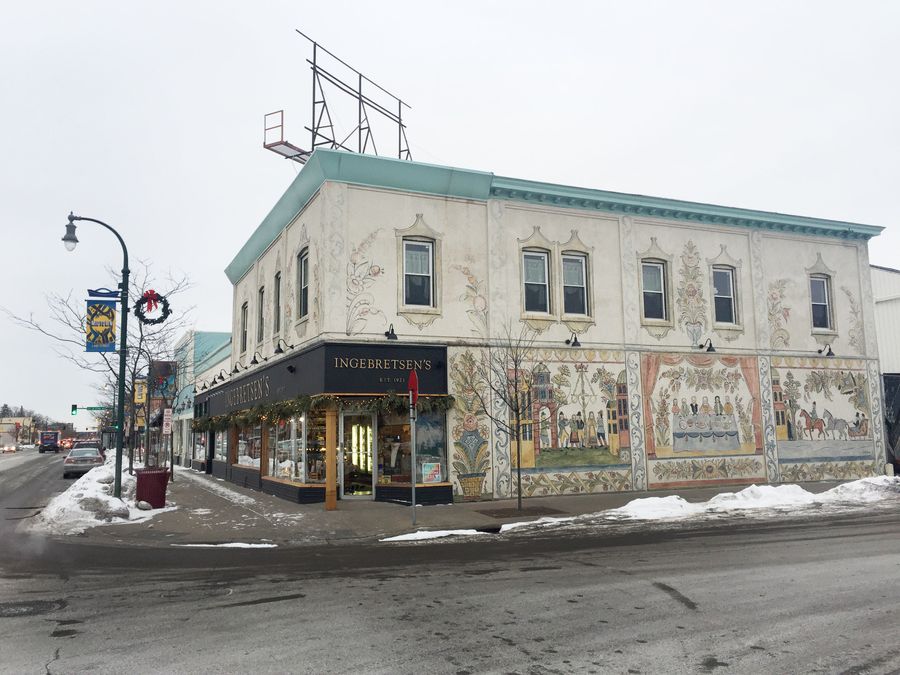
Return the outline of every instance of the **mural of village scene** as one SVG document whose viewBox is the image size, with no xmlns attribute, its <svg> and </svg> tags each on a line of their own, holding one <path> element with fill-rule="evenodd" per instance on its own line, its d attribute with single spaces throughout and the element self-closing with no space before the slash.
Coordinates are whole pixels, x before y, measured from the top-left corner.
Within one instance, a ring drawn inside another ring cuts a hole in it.
<svg viewBox="0 0 900 675">
<path fill-rule="evenodd" d="M 536 349 L 526 368 L 524 379 L 528 384 L 524 393 L 529 414 L 521 423 L 519 452 L 523 475 L 523 495 L 528 496 L 632 489 L 627 388 L 623 353 L 613 351 Z M 484 449 L 488 443 L 490 423 L 478 410 L 478 404 L 464 394 L 474 386 L 466 379 L 475 375 L 467 352 L 451 358 L 450 377 L 456 404 L 456 423 L 451 422 L 451 436 L 454 446 L 454 469 L 461 475 L 460 486 L 465 489 L 464 480 L 486 474 L 488 462 Z M 498 485 L 509 487 L 496 496 L 515 495 L 515 482 L 510 477 L 517 467 L 515 441 L 495 433 L 495 469 L 505 475 L 498 476 Z"/>
<path fill-rule="evenodd" d="M 847 479 L 873 475 L 874 449 L 867 378 L 864 362 L 854 359 L 777 357 L 773 359 L 771 372 L 775 428 L 781 476 L 783 481 Z"/>
<path fill-rule="evenodd" d="M 643 354 L 641 364 L 649 488 L 660 488 L 714 482 L 734 484 L 766 481 L 761 428 L 761 412 L 756 358 L 709 354 Z"/>
</svg>

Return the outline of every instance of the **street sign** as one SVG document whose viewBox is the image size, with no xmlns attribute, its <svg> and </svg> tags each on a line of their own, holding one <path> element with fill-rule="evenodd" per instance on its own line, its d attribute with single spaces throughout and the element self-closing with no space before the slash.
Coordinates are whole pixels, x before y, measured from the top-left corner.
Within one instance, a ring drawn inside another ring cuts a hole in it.
<svg viewBox="0 0 900 675">
<path fill-rule="evenodd" d="M 87 406 L 89 407 L 85 407 L 81 408 L 89 411 L 108 410 L 113 410 L 112 406 Z"/>
<path fill-rule="evenodd" d="M 165 435 L 170 435 L 172 430 L 173 411 L 170 407 L 163 410 L 163 429 L 162 433 Z"/>
</svg>

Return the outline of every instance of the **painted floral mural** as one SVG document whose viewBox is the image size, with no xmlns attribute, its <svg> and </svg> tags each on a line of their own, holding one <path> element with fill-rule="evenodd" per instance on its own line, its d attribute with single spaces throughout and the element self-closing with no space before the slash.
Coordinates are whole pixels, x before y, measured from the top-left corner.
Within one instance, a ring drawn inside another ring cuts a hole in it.
<svg viewBox="0 0 900 675">
<path fill-rule="evenodd" d="M 790 308 L 783 304 L 789 279 L 779 279 L 770 283 L 768 287 L 767 302 L 768 320 L 771 333 L 770 342 L 772 350 L 790 347 L 790 335 L 785 326 L 790 317 Z"/>
<path fill-rule="evenodd" d="M 347 281 L 346 286 L 347 310 L 346 335 L 355 335 L 361 333 L 366 327 L 369 320 L 375 317 L 380 317 L 382 321 L 387 322 L 382 310 L 376 307 L 374 295 L 369 290 L 384 270 L 381 266 L 373 263 L 368 250 L 381 230 L 377 229 L 353 248 L 347 266 Z"/>
<path fill-rule="evenodd" d="M 703 294 L 704 284 L 700 267 L 700 254 L 694 242 L 689 240 L 685 245 L 681 258 L 681 266 L 679 270 L 679 281 L 676 292 L 676 303 L 678 310 L 678 323 L 694 344 L 699 344 L 703 332 L 707 327 L 707 301 Z"/>
<path fill-rule="evenodd" d="M 488 331 L 488 305 L 483 280 L 479 280 L 471 270 L 471 260 L 465 265 L 453 264 L 452 268 L 460 272 L 466 279 L 465 291 L 459 296 L 459 300 L 467 305 L 466 311 L 472 326 L 472 332 L 480 336 L 486 336 Z"/>
</svg>

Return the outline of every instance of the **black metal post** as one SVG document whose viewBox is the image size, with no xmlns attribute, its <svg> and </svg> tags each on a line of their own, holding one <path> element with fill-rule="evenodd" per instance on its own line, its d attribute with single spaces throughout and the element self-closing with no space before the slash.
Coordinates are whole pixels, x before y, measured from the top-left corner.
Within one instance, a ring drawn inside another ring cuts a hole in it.
<svg viewBox="0 0 900 675">
<path fill-rule="evenodd" d="M 114 234 L 122 247 L 123 256 L 122 280 L 119 286 L 121 290 L 120 300 L 121 308 L 121 314 L 118 385 L 116 447 L 114 494 L 115 498 L 121 498 L 121 479 L 124 433 L 125 376 L 126 372 L 127 342 L 127 320 L 129 311 L 128 302 L 129 278 L 128 251 L 123 239 L 116 230 L 104 222 L 92 218 L 76 216 L 71 211 L 68 217 L 70 225 L 75 221 L 89 221 L 103 226 Z"/>
</svg>

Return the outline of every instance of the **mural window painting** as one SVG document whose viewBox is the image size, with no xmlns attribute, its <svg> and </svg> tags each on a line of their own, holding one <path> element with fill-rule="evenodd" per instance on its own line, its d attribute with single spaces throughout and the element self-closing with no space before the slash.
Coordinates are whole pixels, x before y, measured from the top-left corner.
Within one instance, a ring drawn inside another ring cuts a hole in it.
<svg viewBox="0 0 900 675">
<path fill-rule="evenodd" d="M 643 315 L 645 319 L 660 320 L 667 320 L 666 285 L 666 270 L 665 263 L 653 261 L 642 261 L 642 282 L 643 304 Z"/>
<path fill-rule="evenodd" d="M 549 313 L 549 276 L 548 253 L 536 251 L 525 251 L 523 255 L 524 301 L 526 312 L 532 312 Z"/>
<path fill-rule="evenodd" d="M 298 313 L 298 319 L 303 319 L 308 315 L 309 309 L 308 298 L 309 276 L 309 252 L 307 247 L 300 252 L 297 258 L 297 283 L 298 295 L 297 299 Z"/>
<path fill-rule="evenodd" d="M 433 243 L 429 241 L 413 240 L 403 240 L 404 257 L 404 304 L 408 306 L 416 306 L 433 307 Z"/>
<path fill-rule="evenodd" d="M 713 290 L 715 319 L 715 323 L 732 324 L 737 324 L 735 301 L 734 270 L 729 267 L 713 267 Z"/>
<path fill-rule="evenodd" d="M 810 287 L 812 318 L 812 324 L 814 329 L 822 329 L 829 330 L 832 328 L 829 281 L 828 277 L 823 275 L 819 275 L 810 277 Z"/>
<path fill-rule="evenodd" d="M 586 284 L 586 257 L 582 255 L 568 255 L 562 256 L 563 278 L 564 314 L 588 315 Z"/>
<path fill-rule="evenodd" d="M 258 310 L 257 323 L 257 343 L 262 342 L 264 337 L 264 311 L 265 291 L 264 287 L 260 287 L 258 293 L 258 302 L 257 306 Z"/>
<path fill-rule="evenodd" d="M 241 353 L 246 352 L 247 348 L 248 326 L 248 303 L 244 302 L 241 308 L 240 317 L 240 349 Z"/>
<path fill-rule="evenodd" d="M 275 274 L 273 284 L 273 303 L 274 307 L 273 328 L 273 335 L 279 334 L 280 330 L 280 323 L 281 313 L 280 309 L 281 301 L 281 273 L 279 272 Z"/>
</svg>

